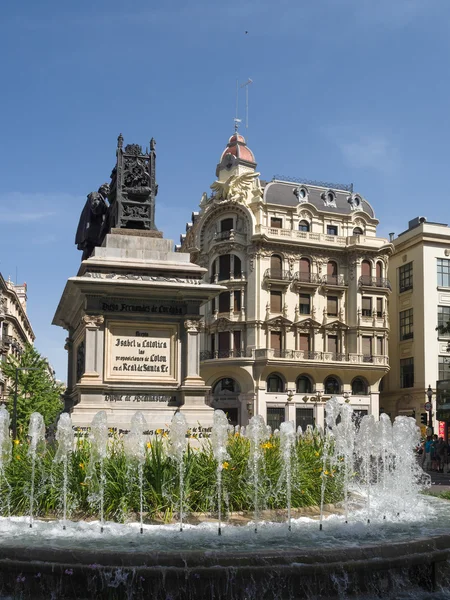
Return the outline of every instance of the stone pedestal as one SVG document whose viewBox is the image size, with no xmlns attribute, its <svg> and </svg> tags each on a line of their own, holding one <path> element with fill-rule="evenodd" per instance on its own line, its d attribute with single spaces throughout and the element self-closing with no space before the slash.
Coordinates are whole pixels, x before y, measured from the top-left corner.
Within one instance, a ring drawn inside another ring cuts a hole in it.
<svg viewBox="0 0 450 600">
<path fill-rule="evenodd" d="M 168 427 L 175 411 L 181 409 L 192 427 L 209 428 L 212 424 L 213 409 L 204 402 L 209 389 L 199 374 L 199 352 L 200 306 L 220 292 L 223 287 L 203 282 L 204 269 L 191 263 L 188 254 L 172 252 L 174 242 L 154 236 L 154 232 L 118 229 L 107 235 L 102 247 L 98 247 L 90 258 L 82 262 L 77 276 L 68 280 L 53 321 L 68 330 L 68 385 L 65 395 L 66 410 L 71 410 L 74 425 L 88 429 L 94 415 L 101 410 L 107 411 L 109 426 L 121 430 L 129 430 L 132 415 L 138 410 L 144 412 L 150 432 Z"/>
</svg>

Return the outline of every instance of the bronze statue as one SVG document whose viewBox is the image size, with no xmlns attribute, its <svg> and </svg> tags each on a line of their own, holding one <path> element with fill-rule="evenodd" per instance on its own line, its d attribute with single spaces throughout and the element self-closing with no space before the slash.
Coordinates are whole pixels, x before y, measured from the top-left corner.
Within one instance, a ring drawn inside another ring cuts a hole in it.
<svg viewBox="0 0 450 600">
<path fill-rule="evenodd" d="M 81 214 L 76 234 L 75 241 L 78 249 L 83 251 L 82 260 L 89 258 L 95 246 L 100 245 L 102 227 L 108 207 L 106 200 L 110 192 L 109 184 L 105 183 L 95 192 L 88 194 L 86 203 Z"/>
</svg>

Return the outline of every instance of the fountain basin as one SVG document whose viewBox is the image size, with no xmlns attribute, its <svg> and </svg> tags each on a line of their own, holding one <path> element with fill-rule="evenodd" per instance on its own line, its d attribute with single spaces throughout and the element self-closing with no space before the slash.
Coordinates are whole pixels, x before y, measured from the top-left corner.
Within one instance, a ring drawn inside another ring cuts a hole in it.
<svg viewBox="0 0 450 600">
<path fill-rule="evenodd" d="M 352 516 L 352 521 L 345 525 L 341 516 L 333 516 L 324 520 L 324 530 L 319 533 L 317 521 L 307 518 L 293 519 L 291 533 L 287 531 L 286 524 L 261 523 L 256 535 L 251 525 L 239 527 L 224 525 L 222 536 L 217 536 L 217 526 L 212 523 L 186 527 L 182 533 L 175 526 L 144 525 L 144 534 L 139 534 L 139 524 L 121 525 L 106 523 L 103 535 L 98 522 L 68 523 L 64 532 L 60 523 L 36 521 L 30 530 L 26 519 L 3 519 L 0 523 L 2 542 L 0 549 L 0 597 L 47 598 L 151 598 L 157 600 L 197 600 L 203 598 L 231 600 L 293 600 L 299 598 L 372 598 L 381 593 L 384 598 L 424 598 L 427 592 L 434 599 L 448 597 L 444 589 L 450 585 L 450 504 L 433 498 L 424 498 L 420 508 L 424 517 L 408 515 L 365 523 L 363 511 Z"/>
</svg>

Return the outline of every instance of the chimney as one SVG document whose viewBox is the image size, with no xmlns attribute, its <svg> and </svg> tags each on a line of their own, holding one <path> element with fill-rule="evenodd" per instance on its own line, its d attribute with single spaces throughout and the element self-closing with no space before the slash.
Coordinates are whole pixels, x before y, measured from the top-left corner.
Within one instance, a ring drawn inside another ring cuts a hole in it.
<svg viewBox="0 0 450 600">
<path fill-rule="evenodd" d="M 390 232 L 389 235 L 389 241 L 392 242 L 394 241 L 395 232 Z"/>
</svg>

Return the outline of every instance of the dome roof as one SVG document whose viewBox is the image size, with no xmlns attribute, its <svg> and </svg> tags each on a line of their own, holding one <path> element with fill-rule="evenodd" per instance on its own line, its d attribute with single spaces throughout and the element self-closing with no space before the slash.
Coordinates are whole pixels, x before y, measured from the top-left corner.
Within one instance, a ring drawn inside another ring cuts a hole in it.
<svg viewBox="0 0 450 600">
<path fill-rule="evenodd" d="M 247 147 L 245 139 L 242 135 L 237 132 L 235 132 L 229 139 L 228 143 L 221 156 L 220 161 L 221 162 L 227 154 L 230 154 L 241 160 L 249 163 L 256 164 L 255 158 L 253 152 Z"/>
</svg>

